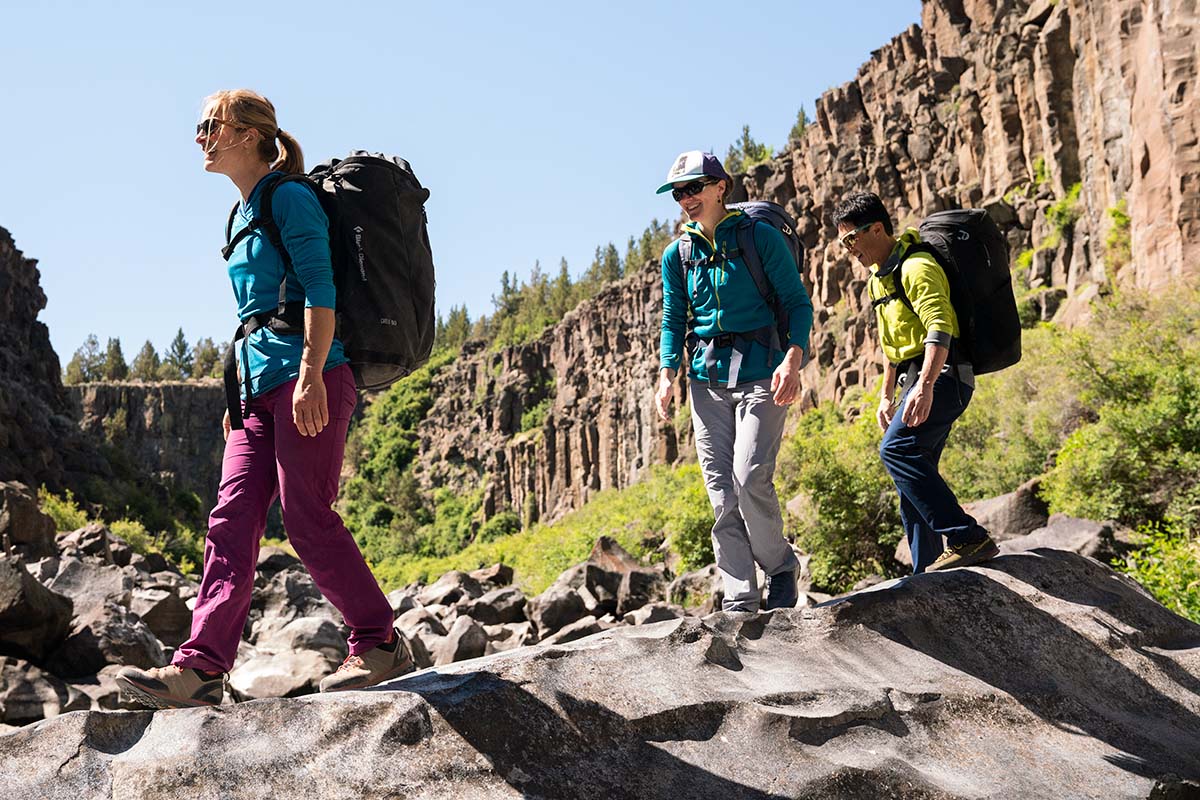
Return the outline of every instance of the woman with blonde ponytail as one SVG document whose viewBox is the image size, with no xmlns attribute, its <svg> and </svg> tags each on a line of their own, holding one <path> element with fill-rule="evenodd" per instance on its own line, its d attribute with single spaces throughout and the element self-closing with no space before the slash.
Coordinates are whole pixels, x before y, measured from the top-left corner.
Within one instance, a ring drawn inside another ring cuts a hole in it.
<svg viewBox="0 0 1200 800">
<path fill-rule="evenodd" d="M 393 625 L 393 613 L 351 535 L 334 509 L 348 424 L 357 400 L 355 382 L 340 342 L 335 336 L 335 295 L 327 218 L 314 191 L 298 180 L 280 181 L 282 176 L 304 172 L 303 154 L 297 140 L 278 126 L 274 105 L 256 92 L 241 89 L 218 92 L 205 100 L 195 139 L 203 150 L 205 171 L 228 175 L 242 196 L 232 215 L 226 258 L 244 336 L 235 342 L 241 400 L 224 417 L 225 449 L 218 500 L 210 516 L 201 583 L 193 615 L 190 638 L 177 649 L 170 665 L 146 670 L 126 666 L 117 675 L 118 684 L 137 701 L 160 708 L 219 704 L 248 614 L 259 548 L 268 509 L 278 496 L 287 536 L 324 595 L 339 609 L 351 631 L 345 663 L 320 683 L 322 692 L 364 688 L 414 669 L 409 646 Z"/>
</svg>

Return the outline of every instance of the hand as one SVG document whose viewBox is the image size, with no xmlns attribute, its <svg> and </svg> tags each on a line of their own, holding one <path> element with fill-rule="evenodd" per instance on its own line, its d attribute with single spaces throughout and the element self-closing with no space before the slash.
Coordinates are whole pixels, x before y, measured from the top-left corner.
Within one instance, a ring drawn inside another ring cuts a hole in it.
<svg viewBox="0 0 1200 800">
<path fill-rule="evenodd" d="M 772 375 L 771 386 L 775 404 L 779 406 L 786 406 L 795 401 L 799 390 L 799 373 L 800 367 L 803 362 L 803 350 L 796 346 L 791 346 L 788 350 L 783 361 L 775 370 Z"/>
<path fill-rule="evenodd" d="M 920 382 L 912 389 L 904 405 L 902 419 L 905 425 L 914 428 L 919 426 L 928 418 L 931 408 L 933 397 L 933 387 Z"/>
<path fill-rule="evenodd" d="M 676 371 L 671 369 L 660 370 L 659 382 L 655 394 L 655 404 L 657 412 L 661 419 L 665 421 L 671 420 L 668 410 L 673 392 L 673 387 Z"/>
<path fill-rule="evenodd" d="M 228 409 L 226 409 L 223 416 L 223 421 L 222 423 L 224 440 L 227 441 L 231 431 L 231 427 L 230 414 Z"/>
<path fill-rule="evenodd" d="M 881 431 L 886 431 L 890 425 L 895 412 L 894 401 L 890 398 L 882 397 L 879 404 L 876 414 L 877 422 Z"/>
<path fill-rule="evenodd" d="M 302 436 L 316 436 L 329 424 L 329 417 L 326 392 L 322 374 L 302 374 L 296 385 L 293 395 L 293 421 Z"/>
</svg>

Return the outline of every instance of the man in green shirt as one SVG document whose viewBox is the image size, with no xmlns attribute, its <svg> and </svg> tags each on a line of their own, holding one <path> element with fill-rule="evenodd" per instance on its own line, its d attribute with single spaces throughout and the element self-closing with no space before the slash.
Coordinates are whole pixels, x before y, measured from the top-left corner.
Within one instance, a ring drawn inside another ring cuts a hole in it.
<svg viewBox="0 0 1200 800">
<path fill-rule="evenodd" d="M 959 329 L 946 273 L 931 255 L 921 252 L 907 256 L 908 249 L 920 242 L 920 233 L 912 227 L 895 237 L 890 216 L 876 194 L 858 193 L 846 197 L 832 213 L 841 243 L 872 274 L 867 287 L 877 318 L 882 348 L 886 358 L 877 421 L 884 432 L 879 455 L 899 491 L 901 520 L 911 549 L 914 573 L 976 564 L 993 557 L 1000 551 L 983 527 L 965 512 L 938 471 L 938 463 L 952 424 L 965 410 L 975 388 L 971 364 L 955 356 Z M 903 302 L 895 281 L 899 280 L 909 303 Z"/>
</svg>

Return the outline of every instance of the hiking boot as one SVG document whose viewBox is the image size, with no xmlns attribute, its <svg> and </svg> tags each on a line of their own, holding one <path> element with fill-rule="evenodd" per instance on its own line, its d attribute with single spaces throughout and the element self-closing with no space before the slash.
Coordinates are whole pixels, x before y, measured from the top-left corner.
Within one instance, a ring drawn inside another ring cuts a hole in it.
<svg viewBox="0 0 1200 800">
<path fill-rule="evenodd" d="M 794 608 L 798 602 L 797 571 L 794 567 L 767 577 L 768 590 L 764 610 L 769 610 L 777 608 Z"/>
<path fill-rule="evenodd" d="M 415 666 L 408 644 L 398 630 L 393 630 L 392 641 L 359 655 L 349 655 L 337 670 L 320 681 L 320 692 L 328 692 L 361 689 L 369 687 L 412 671 Z"/>
<path fill-rule="evenodd" d="M 218 672 L 214 677 L 195 669 L 170 665 L 146 670 L 129 666 L 122 668 L 114 678 L 127 699 L 149 707 L 163 709 L 220 705 L 223 697 L 226 674 Z"/>
<path fill-rule="evenodd" d="M 999 554 L 999 547 L 988 535 L 982 541 L 950 546 L 928 567 L 926 571 L 934 571 L 969 566 L 977 564 L 992 558 Z"/>
</svg>

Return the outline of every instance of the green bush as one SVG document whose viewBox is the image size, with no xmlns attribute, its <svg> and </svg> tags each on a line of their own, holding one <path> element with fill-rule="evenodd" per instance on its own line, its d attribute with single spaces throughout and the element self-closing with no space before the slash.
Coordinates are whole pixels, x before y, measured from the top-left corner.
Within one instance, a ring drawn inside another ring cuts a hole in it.
<svg viewBox="0 0 1200 800">
<path fill-rule="evenodd" d="M 1043 486 L 1052 510 L 1097 519 L 1114 519 L 1133 526 L 1176 519 L 1189 528 L 1200 520 L 1200 372 L 1200 292 L 1180 292 L 1151 299 L 1127 292 L 1110 302 L 1096 304 L 1093 325 L 1065 336 L 1064 362 L 1080 387 L 1080 400 L 1095 414 L 1095 421 L 1071 433 Z"/>
<path fill-rule="evenodd" d="M 88 514 L 77 505 L 74 494 L 67 489 L 62 497 L 51 494 L 43 484 L 38 491 L 38 499 L 41 510 L 53 519 L 58 531 L 74 531 L 88 524 Z"/>
<path fill-rule="evenodd" d="M 1131 219 L 1127 211 L 1126 199 L 1122 198 L 1117 205 L 1107 210 L 1108 215 L 1112 221 L 1112 225 L 1106 237 L 1105 246 L 1105 264 L 1110 282 L 1114 279 L 1116 270 L 1129 263 L 1132 254 L 1131 245 Z"/>
<path fill-rule="evenodd" d="M 608 535 L 637 557 L 651 557 L 665 541 L 682 556 L 686 569 L 712 562 L 711 544 L 705 545 L 713 522 L 698 466 L 690 465 L 678 468 L 654 467 L 644 481 L 622 490 L 608 489 L 592 497 L 585 507 L 552 524 L 536 524 L 525 530 L 485 541 L 482 535 L 464 549 L 440 557 L 403 555 L 387 558 L 373 565 L 377 577 L 386 590 L 418 580 L 428 582 L 453 569 L 470 570 L 500 561 L 513 567 L 517 584 L 530 594 L 540 593 L 565 569 L 586 559 L 599 536 Z"/>
<path fill-rule="evenodd" d="M 783 444 L 776 481 L 785 499 L 798 494 L 805 498 L 808 511 L 794 521 L 797 545 L 813 556 L 810 565 L 815 586 L 825 591 L 842 592 L 869 574 L 895 574 L 898 568 L 892 556 L 901 535 L 895 489 L 877 454 L 882 435 L 875 418 L 878 396 L 847 397 L 845 411 L 830 402 L 804 414 L 795 433 Z"/>
<path fill-rule="evenodd" d="M 1145 541 L 1144 546 L 1130 555 L 1124 563 L 1117 563 L 1117 567 L 1134 578 L 1168 609 L 1200 624 L 1200 540 L 1176 523 L 1165 525 L 1146 525 L 1139 530 Z"/>
<path fill-rule="evenodd" d="M 541 428 L 544 422 L 548 410 L 552 404 L 553 398 L 545 398 L 539 403 L 523 412 L 520 423 L 520 431 L 525 432 Z"/>
</svg>

